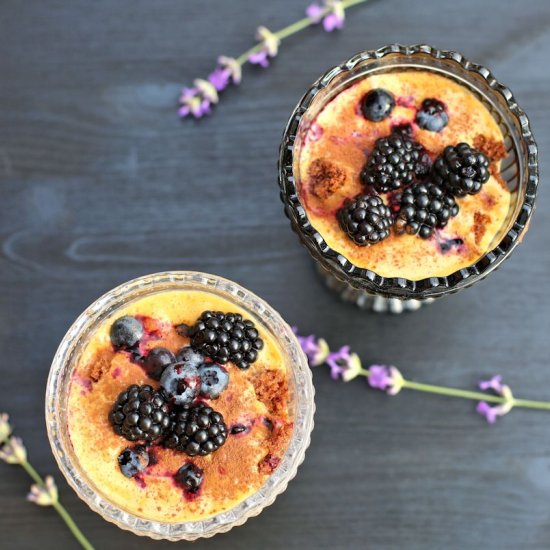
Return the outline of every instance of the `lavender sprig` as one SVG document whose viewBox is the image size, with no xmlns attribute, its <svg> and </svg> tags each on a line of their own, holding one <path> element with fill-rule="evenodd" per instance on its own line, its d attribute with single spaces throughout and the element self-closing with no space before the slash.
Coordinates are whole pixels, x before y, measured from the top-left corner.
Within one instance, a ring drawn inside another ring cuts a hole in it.
<svg viewBox="0 0 550 550">
<path fill-rule="evenodd" d="M 384 391 L 389 395 L 395 395 L 405 389 L 446 396 L 474 400 L 478 401 L 475 411 L 484 416 L 487 422 L 493 424 L 498 418 L 507 414 L 514 408 L 526 408 L 544 410 L 550 410 L 550 402 L 536 401 L 515 398 L 509 386 L 502 383 L 502 377 L 497 375 L 488 380 L 484 380 L 479 383 L 480 392 L 421 383 L 406 379 L 395 366 L 381 365 L 374 365 L 364 368 L 358 355 L 350 352 L 349 346 L 344 346 L 335 352 L 331 352 L 326 341 L 313 335 L 304 337 L 299 335 L 295 326 L 294 331 L 311 367 L 323 364 L 328 365 L 332 379 L 341 379 L 346 382 L 361 376 L 366 378 L 368 384 L 371 388 Z"/>
<path fill-rule="evenodd" d="M 327 32 L 342 29 L 345 21 L 345 10 L 357 4 L 363 3 L 368 0 L 324 0 L 322 4 L 314 3 L 308 6 L 306 10 L 306 17 L 277 31 L 273 32 L 263 26 L 258 27 L 256 33 L 257 44 L 236 58 L 225 56 L 219 56 L 217 66 L 211 74 L 205 79 L 195 79 L 192 86 L 183 88 L 179 99 L 180 107 L 178 111 L 179 116 L 183 118 L 190 117 L 199 118 L 212 113 L 212 106 L 219 102 L 219 93 L 231 85 L 239 85 L 242 79 L 242 66 L 247 63 L 267 68 L 271 59 L 277 56 L 280 44 L 284 39 L 312 25 L 321 24 Z"/>
<path fill-rule="evenodd" d="M 86 550 L 94 550 L 94 548 L 81 531 L 59 500 L 58 491 L 57 487 L 52 476 L 47 476 L 44 481 L 28 460 L 26 448 L 25 448 L 21 439 L 13 435 L 8 415 L 4 413 L 0 413 L 0 459 L 9 464 L 13 464 L 20 465 L 34 481 L 27 499 L 41 506 L 52 506 L 56 510 L 81 546 Z"/>
</svg>

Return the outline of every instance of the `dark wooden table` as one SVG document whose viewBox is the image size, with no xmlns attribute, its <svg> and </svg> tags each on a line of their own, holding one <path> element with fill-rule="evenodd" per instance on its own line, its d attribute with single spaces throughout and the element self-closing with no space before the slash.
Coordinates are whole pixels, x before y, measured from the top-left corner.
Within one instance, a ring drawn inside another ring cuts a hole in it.
<svg viewBox="0 0 550 550">
<path fill-rule="evenodd" d="M 0 235 L 2 243 L 0 262 L 0 410 L 8 410 L 38 470 L 56 475 L 64 502 L 97 548 L 169 548 L 168 544 L 142 539 L 117 529 L 89 510 L 62 480 L 49 449 L 44 424 L 43 397 L 50 361 L 69 324 L 90 302 L 115 285 L 142 274 L 169 269 L 203 270 L 231 278 L 261 295 L 304 332 L 324 335 L 334 347 L 348 343 L 367 361 L 395 362 L 410 378 L 472 389 L 480 377 L 500 372 L 519 396 L 550 400 L 548 317 L 550 198 L 544 179 L 550 136 L 548 52 L 550 48 L 550 3 L 546 0 L 515 2 L 378 0 L 350 12 L 345 31 L 329 36 L 317 27 L 287 41 L 269 71 L 245 69 L 243 86 L 226 92 L 215 116 L 199 123 L 178 121 L 175 112 L 179 87 L 210 70 L 219 54 L 236 55 L 250 45 L 257 23 L 276 29 L 300 17 L 307 1 L 282 0 L 276 2 L 172 0 L 63 1 L 3 0 L 0 6 Z M 323 71 L 359 50 L 394 42 L 423 42 L 463 52 L 469 58 L 492 68 L 498 78 L 511 87 L 530 117 L 541 154 L 542 184 L 533 225 L 524 243 L 502 269 L 472 289 L 443 300 L 415 314 L 398 317 L 367 315 L 345 304 L 324 289 L 282 213 L 276 182 L 277 149 L 288 115 L 307 86 Z M 489 427 L 474 411 L 474 403 L 404 392 L 393 398 L 368 390 L 364 381 L 338 385 L 321 369 L 314 374 L 318 411 L 312 445 L 298 476 L 272 507 L 232 533 L 194 544 L 193 548 L 431 548 L 550 548 L 550 414 L 518 410 Z M 0 464 L 0 548 L 76 548 L 76 544 L 52 509 L 42 509 L 24 500 L 29 482 L 22 470 Z"/>
</svg>

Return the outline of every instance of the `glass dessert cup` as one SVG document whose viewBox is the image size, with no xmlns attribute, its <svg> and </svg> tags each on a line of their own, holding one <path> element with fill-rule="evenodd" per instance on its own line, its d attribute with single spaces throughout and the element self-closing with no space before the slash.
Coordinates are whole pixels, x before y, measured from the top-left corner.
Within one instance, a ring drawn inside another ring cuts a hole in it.
<svg viewBox="0 0 550 550">
<path fill-rule="evenodd" d="M 403 46 L 394 44 L 375 50 L 361 52 L 342 64 L 329 70 L 313 84 L 300 101 L 291 116 L 284 133 L 279 155 L 279 182 L 284 208 L 294 230 L 315 261 L 318 270 L 329 287 L 339 293 L 342 298 L 366 309 L 399 313 L 405 310 L 414 310 L 438 297 L 453 293 L 470 286 L 484 278 L 501 264 L 521 241 L 528 227 L 533 210 L 538 182 L 537 148 L 530 129 L 528 118 L 518 105 L 509 89 L 501 85 L 486 68 L 473 64 L 456 52 L 438 50 L 426 45 Z M 505 221 L 495 235 L 485 253 L 474 263 L 447 275 L 414 280 L 401 277 L 384 277 L 369 269 L 357 266 L 343 254 L 331 248 L 309 219 L 307 209 L 300 199 L 299 188 L 301 179 L 299 159 L 306 135 L 318 115 L 337 95 L 365 77 L 405 71 L 421 71 L 445 77 L 464 87 L 486 108 L 502 133 L 506 155 L 500 166 L 500 176 L 511 194 L 510 205 Z"/>
<path fill-rule="evenodd" d="M 142 277 L 126 283 L 105 294 L 84 311 L 65 335 L 54 357 L 48 380 L 46 394 L 46 419 L 48 434 L 53 453 L 63 474 L 81 499 L 105 519 L 133 533 L 157 539 L 180 540 L 193 540 L 223 532 L 242 524 L 250 517 L 257 515 L 286 489 L 288 482 L 296 475 L 297 469 L 303 460 L 313 426 L 314 392 L 310 368 L 298 342 L 291 329 L 267 303 L 237 284 L 216 276 L 194 272 L 165 272 Z M 261 488 L 233 507 L 205 519 L 180 523 L 156 521 L 133 514 L 109 500 L 91 480 L 81 466 L 71 443 L 68 425 L 68 399 L 71 376 L 90 337 L 105 320 L 133 301 L 169 290 L 198 290 L 224 299 L 239 308 L 277 343 L 288 366 L 289 406 L 294 422 L 288 446 L 279 464 Z"/>
</svg>

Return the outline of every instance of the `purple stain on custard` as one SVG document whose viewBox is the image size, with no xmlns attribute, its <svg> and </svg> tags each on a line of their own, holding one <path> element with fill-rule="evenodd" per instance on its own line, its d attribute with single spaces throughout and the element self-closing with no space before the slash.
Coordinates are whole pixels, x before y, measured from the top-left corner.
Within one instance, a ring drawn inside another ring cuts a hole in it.
<svg viewBox="0 0 550 550">
<path fill-rule="evenodd" d="M 395 102 L 396 100 L 396 105 L 407 108 L 416 108 L 415 103 L 414 97 L 411 95 L 407 96 L 402 96 L 396 97 Z"/>
<path fill-rule="evenodd" d="M 441 254 L 447 254 L 454 251 L 458 253 L 463 253 L 466 249 L 465 244 L 463 239 L 457 236 L 455 237 L 447 237 L 443 236 L 439 233 L 436 233 L 436 242 L 438 246 L 439 250 Z"/>
<path fill-rule="evenodd" d="M 143 326 L 144 332 L 137 346 L 137 350 L 132 350 L 132 353 L 140 354 L 141 356 L 145 356 L 147 352 L 146 346 L 149 342 L 158 340 L 163 337 L 163 332 L 172 327 L 170 324 L 159 321 L 149 316 L 141 315 L 136 315 L 135 318 L 139 320 Z"/>
<path fill-rule="evenodd" d="M 319 141 L 322 137 L 324 133 L 323 129 L 317 122 L 313 122 L 310 126 L 307 132 L 306 137 L 306 141 L 315 142 Z"/>
<path fill-rule="evenodd" d="M 145 489 L 147 485 L 144 478 L 142 473 L 141 473 L 134 476 L 133 477 L 134 480 L 141 489 Z"/>
<path fill-rule="evenodd" d="M 120 378 L 120 377 L 122 373 L 120 367 L 116 367 L 112 372 L 111 374 L 113 378 L 117 379 Z"/>
<path fill-rule="evenodd" d="M 339 145 L 344 145 L 349 143 L 349 141 L 346 137 L 338 136 L 330 136 L 330 141 Z"/>
<path fill-rule="evenodd" d="M 81 395 L 85 395 L 91 392 L 93 387 L 93 383 L 91 379 L 81 377 L 81 376 L 75 374 L 74 377 L 74 381 L 82 388 L 81 393 Z"/>
</svg>

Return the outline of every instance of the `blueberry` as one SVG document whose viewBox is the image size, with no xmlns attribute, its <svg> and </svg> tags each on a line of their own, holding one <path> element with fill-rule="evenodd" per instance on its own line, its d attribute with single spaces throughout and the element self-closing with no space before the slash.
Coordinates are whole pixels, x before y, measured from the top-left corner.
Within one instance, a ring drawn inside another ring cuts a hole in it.
<svg viewBox="0 0 550 550">
<path fill-rule="evenodd" d="M 435 99 L 425 99 L 420 109 L 417 113 L 415 120 L 416 124 L 422 129 L 433 132 L 439 132 L 447 126 L 449 118 L 443 103 Z"/>
<path fill-rule="evenodd" d="M 395 106 L 395 101 L 392 94 L 383 89 L 374 89 L 366 94 L 361 103 L 361 109 L 365 118 L 374 122 L 380 122 L 389 116 Z"/>
<path fill-rule="evenodd" d="M 204 362 L 204 356 L 199 352 L 188 346 L 181 349 L 177 354 L 176 358 L 178 362 L 182 362 L 186 365 L 197 368 Z"/>
<path fill-rule="evenodd" d="M 144 446 L 139 445 L 134 448 L 135 449 L 129 448 L 124 449 L 118 457 L 118 461 L 120 469 L 123 475 L 130 478 L 145 470 L 149 464 L 149 455 Z"/>
<path fill-rule="evenodd" d="M 201 379 L 201 386 L 200 391 L 201 395 L 211 399 L 217 399 L 222 392 L 227 388 L 229 381 L 229 375 L 226 369 L 216 364 L 205 364 L 198 368 Z"/>
<path fill-rule="evenodd" d="M 203 470 L 190 462 L 183 465 L 174 476 L 176 483 L 182 487 L 186 493 L 195 493 L 198 491 L 203 480 Z"/>
<path fill-rule="evenodd" d="M 177 405 L 189 405 L 195 400 L 200 390 L 201 380 L 198 369 L 191 365 L 179 362 L 168 366 L 163 371 L 160 381 L 161 386 L 168 400 Z"/>
<path fill-rule="evenodd" d="M 173 353 L 169 350 L 163 347 L 158 347 L 151 350 L 145 358 L 142 364 L 149 377 L 155 380 L 160 380 L 162 373 L 167 366 L 176 362 L 176 359 Z"/>
<path fill-rule="evenodd" d="M 144 331 L 141 322 L 135 318 L 130 316 L 123 316 L 115 321 L 112 325 L 110 331 L 110 338 L 114 347 L 118 349 L 127 349 L 131 348 L 137 344 L 143 335 Z"/>
</svg>

